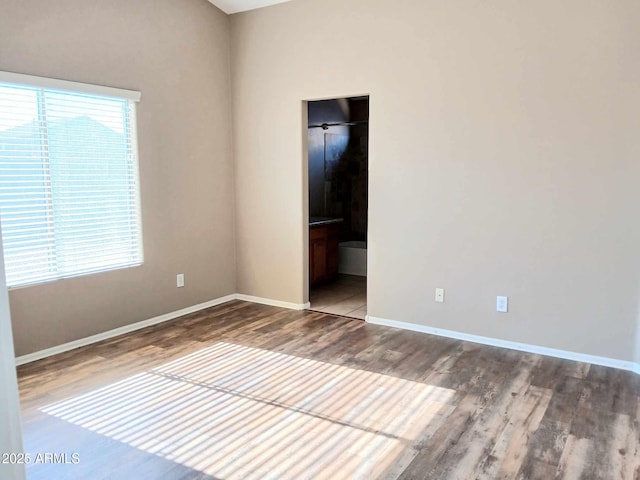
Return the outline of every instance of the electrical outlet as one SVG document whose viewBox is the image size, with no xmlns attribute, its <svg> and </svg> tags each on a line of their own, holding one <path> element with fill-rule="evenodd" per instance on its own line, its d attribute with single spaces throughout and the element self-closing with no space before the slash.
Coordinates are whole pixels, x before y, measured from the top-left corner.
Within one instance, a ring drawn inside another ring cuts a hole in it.
<svg viewBox="0 0 640 480">
<path fill-rule="evenodd" d="M 496 310 L 497 312 L 506 313 L 508 312 L 508 297 L 506 296 L 497 296 L 496 306 Z"/>
<path fill-rule="evenodd" d="M 184 274 L 180 273 L 182 274 L 177 274 L 176 282 L 177 288 L 181 288 L 184 287 L 185 283 L 184 278 Z"/>
<path fill-rule="evenodd" d="M 444 289 L 442 288 L 436 288 L 435 291 L 435 302 L 442 303 L 444 303 Z"/>
</svg>

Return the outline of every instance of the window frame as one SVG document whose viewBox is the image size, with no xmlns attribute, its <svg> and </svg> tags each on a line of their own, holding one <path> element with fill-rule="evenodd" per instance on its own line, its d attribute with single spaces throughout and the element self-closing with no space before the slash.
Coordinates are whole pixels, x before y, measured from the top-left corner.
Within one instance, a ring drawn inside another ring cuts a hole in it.
<svg viewBox="0 0 640 480">
<path fill-rule="evenodd" d="M 59 273 L 55 276 L 41 278 L 9 285 L 8 290 L 31 287 L 64 279 L 138 267 L 144 264 L 144 250 L 141 203 L 140 169 L 138 147 L 138 130 L 136 104 L 141 100 L 141 92 L 137 91 L 58 79 L 21 74 L 12 72 L 0 71 L 0 86 L 30 87 L 45 90 L 49 90 L 72 94 L 97 96 L 127 101 L 127 107 L 128 111 L 125 118 L 127 133 L 127 138 L 130 142 L 130 148 L 133 153 L 130 165 L 134 178 L 132 184 L 135 189 L 135 200 L 128 206 L 134 210 L 136 226 L 136 237 L 129 239 L 137 242 L 138 256 L 135 263 L 100 267 L 95 270 L 83 271 L 78 271 L 74 273 Z"/>
</svg>

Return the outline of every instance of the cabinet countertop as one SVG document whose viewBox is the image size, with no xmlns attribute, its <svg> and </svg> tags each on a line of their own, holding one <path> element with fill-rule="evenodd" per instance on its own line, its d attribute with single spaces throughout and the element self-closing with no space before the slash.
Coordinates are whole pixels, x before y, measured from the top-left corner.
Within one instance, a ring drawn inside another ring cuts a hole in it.
<svg viewBox="0 0 640 480">
<path fill-rule="evenodd" d="M 344 220 L 343 218 L 323 217 L 310 217 L 309 220 L 309 226 L 312 227 L 337 223 L 343 222 Z"/>
</svg>

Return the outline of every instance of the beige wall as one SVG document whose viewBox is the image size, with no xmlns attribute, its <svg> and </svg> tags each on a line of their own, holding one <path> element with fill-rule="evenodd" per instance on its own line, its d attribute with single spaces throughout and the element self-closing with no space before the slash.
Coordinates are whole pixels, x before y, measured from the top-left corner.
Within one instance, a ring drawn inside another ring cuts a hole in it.
<svg viewBox="0 0 640 480">
<path fill-rule="evenodd" d="M 21 355 L 84 337 L 233 293 L 236 289 L 235 268 L 233 171 L 231 148 L 229 61 L 229 18 L 205 0 L 102 0 L 89 2 L 85 0 L 0 0 L 0 70 L 45 76 L 142 91 L 142 99 L 138 106 L 139 154 L 145 262 L 141 267 L 59 281 L 10 291 L 16 353 Z M 185 273 L 186 288 L 176 289 L 176 273 Z"/>
<path fill-rule="evenodd" d="M 640 3 L 635 0 L 542 1 L 300 0 L 231 17 L 236 170 L 238 286 L 241 293 L 299 303 L 305 302 L 304 274 L 305 258 L 302 100 L 369 93 L 371 97 L 370 144 L 369 315 L 624 360 L 633 360 L 639 308 L 640 236 L 640 120 L 640 28 Z M 510 296 L 510 313 L 495 313 L 495 295 Z M 433 303 L 434 287 L 446 287 L 446 304 Z"/>
<path fill-rule="evenodd" d="M 86 1 L 0 0 L 0 69 L 142 91 L 138 114 L 145 263 L 142 267 L 54 282 L 10 291 L 16 353 L 22 355 L 236 292 L 296 303 L 306 302 L 304 122 L 303 100 L 371 94 L 370 156 L 369 315 L 626 360 L 640 360 L 638 320 L 640 308 L 640 224 L 637 220 L 640 170 L 640 66 L 638 62 L 640 5 L 636 0 L 446 2 L 418 0 L 301 0 L 238 15 L 228 18 L 205 0 L 120 0 Z M 495 314 L 495 295 L 509 295 L 511 313 Z M 229 39 L 232 43 L 233 117 L 229 95 Z M 435 286 L 446 287 L 446 304 L 431 301 Z M 175 273 L 185 272 L 187 287 L 175 289 Z M 235 195 L 231 127 L 235 137 Z"/>
</svg>

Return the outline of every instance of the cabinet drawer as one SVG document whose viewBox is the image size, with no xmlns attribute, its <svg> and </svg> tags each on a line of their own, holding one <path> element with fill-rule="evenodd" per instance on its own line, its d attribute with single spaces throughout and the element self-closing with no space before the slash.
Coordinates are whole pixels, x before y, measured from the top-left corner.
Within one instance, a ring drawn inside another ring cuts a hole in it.
<svg viewBox="0 0 640 480">
<path fill-rule="evenodd" d="M 311 227 L 309 233 L 309 237 L 310 241 L 313 240 L 322 239 L 326 239 L 328 235 L 326 226 L 320 226 L 316 227 Z"/>
</svg>

